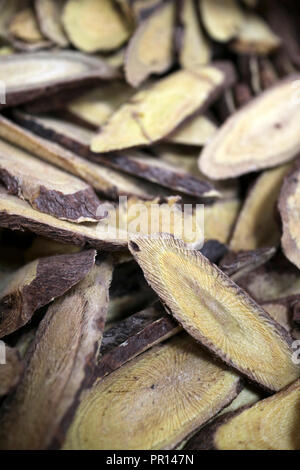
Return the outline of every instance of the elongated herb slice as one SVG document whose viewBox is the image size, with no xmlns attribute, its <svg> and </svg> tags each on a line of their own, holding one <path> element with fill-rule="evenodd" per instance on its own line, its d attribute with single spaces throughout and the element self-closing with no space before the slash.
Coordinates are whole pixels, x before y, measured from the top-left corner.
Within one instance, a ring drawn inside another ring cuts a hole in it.
<svg viewBox="0 0 300 470">
<path fill-rule="evenodd" d="M 208 142 L 212 138 L 216 132 L 217 128 L 216 124 L 210 119 L 205 116 L 201 115 L 195 117 L 179 128 L 170 136 L 166 139 L 168 142 L 194 146 L 202 146 Z"/>
<path fill-rule="evenodd" d="M 198 252 L 186 249 L 183 243 L 169 236 L 159 238 L 135 237 L 129 244 L 130 250 L 142 268 L 147 280 L 166 305 L 172 314 L 193 337 L 215 353 L 222 359 L 256 382 L 270 390 L 279 390 L 300 376 L 300 367 L 293 363 L 292 358 L 291 338 L 272 320 L 270 316 L 230 279 Z"/>
<path fill-rule="evenodd" d="M 224 179 L 267 168 L 273 167 L 279 164 L 284 163 L 296 157 L 300 149 L 300 141 L 298 129 L 300 110 L 297 97 L 297 86 L 300 76 L 296 74 L 282 81 L 277 85 L 263 93 L 234 114 L 221 126 L 216 134 L 205 147 L 200 157 L 199 164 L 202 172 L 213 179 Z"/>
<path fill-rule="evenodd" d="M 98 51 L 107 51 L 115 49 L 121 46 L 128 38 L 130 34 L 130 29 L 120 14 L 111 0 L 67 0 L 63 13 L 63 22 L 64 28 L 70 40 L 75 47 L 84 52 L 91 53 Z"/>
<path fill-rule="evenodd" d="M 128 103 L 123 105 L 112 115 L 101 129 L 100 133 L 92 139 L 91 150 L 95 152 L 105 152 L 143 145 L 149 145 L 156 141 L 166 138 L 170 134 L 183 122 L 197 112 L 204 111 L 224 89 L 233 84 L 234 80 L 234 73 L 232 67 L 226 63 L 218 63 L 196 68 L 192 71 L 180 70 L 154 83 L 145 89 L 136 93 Z M 188 95 L 185 90 L 189 90 Z"/>
<path fill-rule="evenodd" d="M 298 409 L 300 394 L 300 379 L 286 389 L 247 408 L 241 411 L 224 415 L 206 427 L 192 438 L 186 448 L 190 450 L 200 449 L 218 449 L 223 450 L 227 449 L 236 450 L 296 450 L 300 448 L 300 443 L 297 423 L 299 414 Z"/>
<path fill-rule="evenodd" d="M 199 0 L 200 10 L 202 16 L 202 20 L 208 33 L 215 41 L 226 42 L 234 38 L 238 33 L 244 22 L 244 15 L 236 0 Z"/>
<path fill-rule="evenodd" d="M 66 47 L 70 44 L 64 32 L 61 19 L 62 9 L 65 3 L 65 0 L 35 0 L 35 8 L 40 28 L 44 35 L 54 43 L 61 47 Z"/>
<path fill-rule="evenodd" d="M 27 264 L 9 276 L 1 287 L 0 294 L 1 317 L 0 322 L 0 338 L 13 332 L 29 322 L 35 311 L 66 292 L 73 286 L 86 276 L 93 266 L 96 252 L 93 249 L 79 253 L 53 256 L 42 258 Z"/>
<path fill-rule="evenodd" d="M 58 448 L 74 412 L 79 403 L 80 394 L 88 385 L 96 363 L 98 350 L 100 346 L 106 317 L 108 301 L 108 291 L 111 279 L 112 269 L 112 263 L 110 259 L 97 262 L 85 279 L 76 286 L 67 294 L 53 303 L 49 308 L 44 318 L 40 324 L 35 338 L 27 355 L 26 368 L 21 381 L 15 393 L 6 404 L 5 409 L 1 416 L 0 449 L 44 449 L 55 444 Z"/>
<path fill-rule="evenodd" d="M 107 80 L 118 76 L 118 72 L 100 59 L 85 55 L 78 52 L 68 51 L 57 51 L 53 52 L 40 52 L 24 54 L 12 54 L 6 57 L 0 57 L 0 78 L 6 82 L 6 104 L 1 103 L 1 107 L 17 105 L 51 93 L 60 89 L 91 82 L 91 80 L 100 79 Z"/>
<path fill-rule="evenodd" d="M 190 433 L 209 419 L 234 399 L 239 390 L 239 378 L 235 374 L 223 367 L 214 363 L 190 337 L 178 336 L 162 345 L 155 347 L 112 373 L 102 381 L 97 381 L 82 401 L 68 432 L 64 449 L 168 449 L 173 448 Z"/>
<path fill-rule="evenodd" d="M 173 45 L 175 25 L 175 14 L 176 4 L 171 0 L 163 2 L 141 21 L 130 40 L 126 51 L 125 62 L 125 72 L 126 80 L 133 86 L 139 86 L 150 74 L 161 74 L 169 69 L 172 65 L 174 56 Z"/>
<path fill-rule="evenodd" d="M 208 239 L 215 239 L 222 243 L 226 243 L 228 242 L 236 220 L 239 213 L 241 203 L 238 198 L 231 198 L 227 200 L 221 200 L 209 205 L 205 203 L 204 212 L 204 219 L 205 237 Z"/>
<path fill-rule="evenodd" d="M 31 43 L 35 43 L 42 42 L 44 38 L 39 28 L 37 20 L 33 8 L 27 7 L 17 12 L 11 20 L 9 26 L 8 30 L 10 34 L 19 39 L 25 42 Z"/>
</svg>

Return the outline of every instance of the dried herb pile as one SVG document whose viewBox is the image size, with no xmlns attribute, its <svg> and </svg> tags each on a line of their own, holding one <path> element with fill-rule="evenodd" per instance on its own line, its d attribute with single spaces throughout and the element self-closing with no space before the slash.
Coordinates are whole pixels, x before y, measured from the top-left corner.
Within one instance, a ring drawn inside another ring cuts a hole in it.
<svg viewBox="0 0 300 470">
<path fill-rule="evenodd" d="M 300 61 L 299 4 L 294 0 L 0 0 L 0 449 L 193 449 L 300 449 Z M 180 232 L 184 219 L 190 230 Z"/>
</svg>

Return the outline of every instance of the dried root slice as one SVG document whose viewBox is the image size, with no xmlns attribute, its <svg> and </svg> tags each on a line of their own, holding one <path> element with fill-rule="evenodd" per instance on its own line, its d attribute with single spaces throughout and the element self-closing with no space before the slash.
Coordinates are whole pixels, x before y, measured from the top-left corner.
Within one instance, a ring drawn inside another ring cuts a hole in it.
<svg viewBox="0 0 300 470">
<path fill-rule="evenodd" d="M 232 39 L 237 35 L 244 23 L 244 15 L 236 0 L 200 0 L 200 9 L 202 20 L 207 31 L 212 38 L 213 39 L 220 42 L 226 42 Z"/>
<path fill-rule="evenodd" d="M 72 44 L 77 48 L 88 53 L 92 53 L 100 50 L 105 51 L 113 50 L 121 46 L 128 38 L 130 34 L 130 29 L 116 8 L 111 0 L 67 0 L 64 10 L 62 19 L 65 30 Z"/>
<path fill-rule="evenodd" d="M 195 117 L 175 131 L 171 136 L 166 139 L 168 142 L 181 144 L 185 145 L 202 146 L 206 144 L 215 134 L 217 130 L 217 126 L 212 120 L 205 116 L 201 115 Z"/>
<path fill-rule="evenodd" d="M 264 397 L 262 392 L 250 386 L 246 386 L 242 390 L 234 400 L 225 408 L 220 412 L 218 416 L 223 415 L 226 413 L 233 412 L 239 410 L 244 407 L 252 405 L 256 403 Z"/>
<path fill-rule="evenodd" d="M 281 241 L 283 250 L 287 258 L 299 268 L 300 266 L 300 243 L 299 220 L 300 181 L 300 166 L 298 161 L 289 175 L 288 175 L 283 184 L 281 191 L 278 205 L 283 225 L 283 233 Z"/>
<path fill-rule="evenodd" d="M 251 13 L 247 13 L 241 27 L 238 32 L 237 36 L 231 45 L 231 47 L 235 52 L 245 54 L 256 54 L 267 55 L 271 53 L 279 47 L 281 43 L 280 38 L 274 33 L 272 31 L 266 22 L 261 18 L 255 14 Z"/>
<path fill-rule="evenodd" d="M 36 158 L 30 154 L 4 141 L 0 141 L 0 179 L 10 193 L 28 201 L 32 207 L 40 211 L 54 216 L 60 219 L 74 222 L 78 222 L 96 221 L 106 216 L 101 209 L 100 201 L 91 187 L 81 180 Z"/>
<path fill-rule="evenodd" d="M 247 83 L 241 82 L 235 85 L 233 89 L 234 101 L 236 108 L 238 109 L 245 105 L 250 101 L 252 100 L 253 96 L 252 91 L 250 87 Z"/>
<path fill-rule="evenodd" d="M 123 105 L 110 117 L 97 136 L 92 139 L 91 148 L 94 152 L 105 152 L 142 145 L 149 145 L 168 136 L 182 123 L 189 117 L 197 112 L 204 111 L 218 95 L 222 91 L 234 82 L 234 71 L 228 63 L 217 63 L 214 65 L 199 67 L 192 72 L 185 70 L 178 71 L 154 83 L 147 88 L 136 93 L 128 103 Z M 185 90 L 189 90 L 188 95 Z"/>
<path fill-rule="evenodd" d="M 206 204 L 204 210 L 204 231 L 206 239 L 215 239 L 222 243 L 226 243 L 228 242 L 240 210 L 241 202 L 236 198 L 232 198 L 232 199 L 217 201 L 210 205 Z"/>
<path fill-rule="evenodd" d="M 77 117 L 90 124 L 99 127 L 104 124 L 104 123 L 116 109 L 130 99 L 135 91 L 128 85 L 122 82 L 115 82 L 108 85 L 103 85 L 76 98 L 67 105 L 67 110 L 69 111 Z"/>
<path fill-rule="evenodd" d="M 111 279 L 112 269 L 112 262 L 107 258 L 95 265 L 85 279 L 76 286 L 66 295 L 52 304 L 39 326 L 35 339 L 28 352 L 25 372 L 15 393 L 7 403 L 1 417 L 0 444 L 0 449 L 44 449 L 51 445 L 59 447 L 69 422 L 78 405 L 80 394 L 88 384 L 97 360 L 98 352 L 101 342 L 107 310 L 108 300 L 108 291 Z"/>
<path fill-rule="evenodd" d="M 57 255 L 77 253 L 81 250 L 80 247 L 70 244 L 65 244 L 57 242 L 53 240 L 50 240 L 44 237 L 36 236 L 33 241 L 31 245 L 27 248 L 24 254 L 24 258 L 26 262 L 30 262 L 42 257 Z"/>
<path fill-rule="evenodd" d="M 3 188 L 0 188 L 0 227 L 9 228 L 13 230 L 28 230 L 32 232 L 60 242 L 73 244 L 79 246 L 90 246 L 97 249 L 112 250 L 125 248 L 127 244 L 127 233 L 122 230 L 115 231 L 115 226 L 112 231 L 108 226 L 105 218 L 105 226 L 100 222 L 92 226 L 89 224 L 76 224 L 61 220 L 49 215 L 35 210 L 26 202 L 13 195 L 9 195 Z"/>
<path fill-rule="evenodd" d="M 271 86 L 275 85 L 278 80 L 279 79 L 278 74 L 271 60 L 265 57 L 261 57 L 259 61 L 259 68 L 260 76 L 261 88 L 264 90 L 271 87 Z"/>
<path fill-rule="evenodd" d="M 62 255 L 41 258 L 26 265 L 8 277 L 3 286 L 1 286 L 0 297 L 1 314 L 0 325 L 0 337 L 5 336 L 15 331 L 27 323 L 31 318 L 37 309 L 47 304 L 55 298 L 61 296 L 88 274 L 94 263 L 96 253 L 93 249 L 79 253 Z"/>
<path fill-rule="evenodd" d="M 28 7 L 19 11 L 19 12 L 15 14 L 11 21 L 8 29 L 10 34 L 19 39 L 23 41 L 31 43 L 40 42 L 44 40 L 44 38 L 40 31 L 34 11 L 32 8 Z"/>
<path fill-rule="evenodd" d="M 186 448 L 190 450 L 216 449 L 223 450 L 300 450 L 300 441 L 298 429 L 299 406 L 300 394 L 300 379 L 287 388 L 274 395 L 259 402 L 244 410 L 222 416 L 206 427 L 193 437 Z"/>
<path fill-rule="evenodd" d="M 22 7 L 26 6 L 26 1 L 22 0 L 1 0 L 0 3 L 1 14 L 0 21 L 0 38 L 5 39 L 7 38 L 8 32 L 8 28 L 11 21 L 14 16 Z"/>
<path fill-rule="evenodd" d="M 2 342 L 1 342 L 0 346 L 1 350 L 0 373 L 0 398 L 8 394 L 15 388 L 19 381 L 23 370 L 23 364 L 21 360 L 20 355 L 17 349 L 9 347 Z"/>
<path fill-rule="evenodd" d="M 65 1 L 57 0 L 35 0 L 35 9 L 36 11 L 40 29 L 45 36 L 58 46 L 62 47 L 66 47 L 70 44 L 63 29 L 61 18 L 62 11 Z"/>
<path fill-rule="evenodd" d="M 128 195 L 138 197 L 142 199 L 153 199 L 157 194 L 157 190 L 162 196 L 167 195 L 162 188 L 129 175 L 125 175 L 112 169 L 93 163 L 84 158 L 79 157 L 76 152 L 74 153 L 51 141 L 46 138 L 40 137 L 30 131 L 28 131 L 0 115 L 0 136 L 6 140 L 17 145 L 42 159 L 63 169 L 72 174 L 81 178 L 102 194 L 110 198 L 115 199 L 123 195 Z M 31 129 L 35 132 L 43 128 L 34 119 L 28 115 L 18 114 L 19 121 Z M 77 135 L 81 128 L 73 126 L 74 135 Z M 38 133 L 48 137 L 48 132 L 46 130 Z"/>
<path fill-rule="evenodd" d="M 286 164 L 277 168 L 265 171 L 257 178 L 248 195 L 238 218 L 230 243 L 230 248 L 235 251 L 242 250 L 252 250 L 268 246 L 274 246 L 279 244 L 281 234 L 279 225 L 276 219 L 276 206 L 280 191 L 284 178 L 291 168 L 291 164 Z"/>
<path fill-rule="evenodd" d="M 141 237 L 133 238 L 129 245 L 130 250 L 141 267 L 148 282 L 157 293 L 177 320 L 193 337 L 215 353 L 223 360 L 257 383 L 270 390 L 279 390 L 300 376 L 300 367 L 293 363 L 292 356 L 291 339 L 281 327 L 275 323 L 267 313 L 219 269 L 198 252 L 187 249 L 182 242 L 169 236 L 159 238 Z"/>
<path fill-rule="evenodd" d="M 212 54 L 212 49 L 202 30 L 197 14 L 195 0 L 184 0 L 181 9 L 180 19 L 182 26 L 179 49 L 179 61 L 182 68 L 191 69 L 191 70 L 200 65 L 206 64 L 210 62 Z"/>
<path fill-rule="evenodd" d="M 125 67 L 125 74 L 127 82 L 136 87 L 140 85 L 150 74 L 161 74 L 169 69 L 173 62 L 173 44 L 174 38 L 175 8 L 176 6 L 174 0 L 168 0 L 161 3 L 158 8 L 154 8 L 151 14 L 142 21 L 131 38 L 126 52 Z"/>
<path fill-rule="evenodd" d="M 151 307 L 128 317 L 114 325 L 104 333 L 100 354 L 100 360 L 95 371 L 95 377 L 99 378 L 107 375 L 117 369 L 130 360 L 149 349 L 153 346 L 177 334 L 182 328 L 161 309 L 155 307 Z"/>
<path fill-rule="evenodd" d="M 172 449 L 195 429 L 204 423 L 234 399 L 239 389 L 239 379 L 234 373 L 214 363 L 191 338 L 180 335 L 161 345 L 154 348 L 112 373 L 103 380 L 97 382 L 83 398 L 67 435 L 64 449 Z"/>
<path fill-rule="evenodd" d="M 234 251 L 229 251 L 224 257 L 219 265 L 220 269 L 223 271 L 235 281 L 243 277 L 252 271 L 263 265 L 273 257 L 276 251 L 272 246 L 271 248 L 263 248 L 254 250 L 233 252 Z"/>
<path fill-rule="evenodd" d="M 288 161 L 295 157 L 300 149 L 300 139 L 298 129 L 298 125 L 300 114 L 296 89 L 300 76 L 295 75 L 281 82 L 275 87 L 266 91 L 232 116 L 221 126 L 215 136 L 205 147 L 201 155 L 199 163 L 202 172 L 213 179 L 224 179 L 237 176 L 254 171 L 275 166 Z"/>
<path fill-rule="evenodd" d="M 260 303 L 264 309 L 268 312 L 271 317 L 287 331 L 293 336 L 293 327 L 290 314 L 290 309 L 288 303 L 283 301 L 277 300 L 272 301 L 264 302 Z"/>
<path fill-rule="evenodd" d="M 78 52 L 68 51 L 57 51 L 53 52 L 42 52 L 23 54 L 14 54 L 0 58 L 0 78 L 6 82 L 6 106 L 13 106 L 17 104 L 23 103 L 59 90 L 59 89 L 91 82 L 94 79 L 101 79 L 106 80 L 114 78 L 118 75 L 117 71 L 100 59 L 84 55 Z"/>
</svg>

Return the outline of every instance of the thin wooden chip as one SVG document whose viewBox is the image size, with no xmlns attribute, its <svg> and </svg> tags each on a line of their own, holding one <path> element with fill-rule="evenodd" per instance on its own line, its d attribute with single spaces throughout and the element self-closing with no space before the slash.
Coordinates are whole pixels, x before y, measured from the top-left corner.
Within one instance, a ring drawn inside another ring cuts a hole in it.
<svg viewBox="0 0 300 470">
<path fill-rule="evenodd" d="M 244 21 L 244 15 L 236 0 L 199 0 L 200 9 L 203 23 L 207 31 L 212 38 L 213 39 L 220 42 L 226 42 L 234 38 L 240 30 Z"/>
<path fill-rule="evenodd" d="M 179 61 L 182 68 L 191 69 L 191 70 L 200 65 L 206 64 L 210 62 L 212 54 L 212 48 L 205 36 L 202 30 L 199 20 L 194 0 L 183 0 L 181 7 L 180 21 L 182 25 L 182 31 L 180 32 L 179 45 Z"/>
<path fill-rule="evenodd" d="M 106 216 L 101 209 L 101 203 L 91 187 L 79 179 L 65 172 L 39 160 L 30 154 L 4 141 L 0 140 L 0 180 L 10 193 L 28 201 L 32 207 L 40 211 L 54 216 L 60 219 L 78 223 L 91 221 L 94 222 Z"/>
<path fill-rule="evenodd" d="M 125 64 L 125 74 L 127 82 L 136 87 L 140 85 L 150 74 L 161 74 L 169 69 L 173 63 L 174 53 L 173 49 L 175 18 L 175 2 L 172 0 L 167 0 L 159 4 L 158 8 L 154 8 L 150 14 L 141 22 L 131 38 L 126 51 Z"/>
<path fill-rule="evenodd" d="M 235 374 L 216 364 L 187 336 L 179 336 L 160 346 L 155 347 L 111 374 L 102 381 L 98 381 L 82 401 L 67 435 L 64 449 L 169 449 L 173 448 L 190 433 L 209 419 L 236 397 L 239 390 L 239 379 Z M 97 425 L 101 421 L 101 426 Z"/>
<path fill-rule="evenodd" d="M 65 4 L 65 0 L 35 0 L 35 8 L 40 28 L 43 34 L 54 43 L 61 47 L 66 47 L 70 44 L 63 29 L 61 18 L 62 10 Z"/>
<path fill-rule="evenodd" d="M 0 373 L 0 396 L 1 398 L 11 392 L 15 388 L 19 381 L 23 370 L 23 364 L 21 360 L 19 352 L 16 348 L 12 348 L 8 346 L 3 342 L 0 344 L 1 350 Z"/>
<path fill-rule="evenodd" d="M 0 337 L 5 336 L 15 331 L 27 323 L 31 318 L 37 309 L 47 304 L 55 298 L 61 296 L 77 283 L 85 277 L 91 269 L 94 263 L 96 253 L 93 249 L 79 253 L 41 258 L 26 265 L 7 277 L 6 282 L 1 286 L 0 297 L 1 312 L 0 327 Z"/>
<path fill-rule="evenodd" d="M 276 208 L 277 202 L 283 181 L 286 175 L 290 170 L 292 164 L 288 163 L 277 168 L 265 171 L 259 176 L 250 190 L 238 218 L 230 243 L 230 248 L 234 250 L 251 250 L 268 246 L 275 246 L 279 244 L 281 233 L 276 214 Z"/>
<path fill-rule="evenodd" d="M 86 278 L 77 285 L 66 295 L 53 303 L 39 326 L 35 339 L 28 352 L 25 372 L 15 393 L 7 403 L 1 417 L 0 438 L 0 449 L 44 449 L 55 444 L 57 448 L 79 403 L 80 395 L 89 382 L 95 366 L 104 328 L 108 302 L 108 291 L 111 279 L 112 265 L 110 258 L 99 262 L 92 269 Z"/>
<path fill-rule="evenodd" d="M 135 237 L 129 243 L 130 250 L 142 268 L 148 282 L 166 304 L 172 314 L 193 337 L 215 353 L 223 360 L 259 384 L 270 390 L 279 390 L 300 376 L 300 367 L 292 362 L 292 340 L 283 328 L 275 323 L 269 315 L 219 269 L 198 252 L 186 248 L 183 243 L 169 236 L 159 238 L 143 237 Z"/>
<path fill-rule="evenodd" d="M 17 145 L 44 160 L 61 168 L 74 175 L 79 177 L 88 183 L 103 195 L 116 200 L 119 196 L 126 195 L 138 197 L 142 199 L 152 199 L 157 195 L 158 191 L 161 196 L 166 196 L 169 194 L 162 188 L 129 175 L 125 175 L 112 169 L 91 162 L 84 158 L 79 157 L 75 149 L 75 153 L 67 150 L 63 147 L 44 138 L 38 136 L 32 132 L 24 129 L 2 116 L 0 116 L 0 136 L 6 140 Z M 19 115 L 22 125 L 28 115 Z M 36 131 L 36 125 L 31 125 L 27 127 L 31 127 Z M 74 125 L 74 133 L 78 135 L 77 129 Z"/>
<path fill-rule="evenodd" d="M 255 14 L 251 13 L 247 13 L 243 22 L 234 41 L 232 42 L 231 47 L 235 52 L 245 54 L 255 54 L 266 55 L 271 53 L 275 50 L 278 49 L 281 43 L 280 38 L 274 33 L 272 31 L 268 25 L 262 18 Z"/>
<path fill-rule="evenodd" d="M 224 179 L 275 166 L 288 161 L 296 157 L 300 149 L 300 141 L 298 126 L 300 110 L 297 89 L 300 75 L 294 75 L 282 81 L 275 87 L 266 91 L 233 115 L 221 126 L 216 134 L 205 147 L 201 155 L 199 163 L 202 172 L 213 179 Z"/>
<path fill-rule="evenodd" d="M 0 57 L 0 78 L 6 82 L 6 104 L 0 104 L 0 107 L 11 106 L 29 101 L 35 98 L 47 95 L 63 88 L 82 85 L 94 79 L 111 79 L 117 76 L 118 72 L 100 59 L 85 55 L 78 52 L 68 51 L 57 51 L 53 52 L 42 52 L 23 54 L 14 54 L 4 57 Z"/>
<path fill-rule="evenodd" d="M 156 82 L 144 90 L 137 92 L 128 103 L 123 105 L 110 117 L 97 136 L 92 139 L 91 148 L 94 152 L 105 152 L 143 145 L 149 145 L 168 136 L 182 123 L 196 112 L 205 111 L 218 94 L 234 82 L 234 72 L 230 65 L 225 63 L 217 63 L 209 66 L 199 67 L 192 72 L 185 70 L 178 71 Z M 188 95 L 185 90 L 189 90 Z"/>
<path fill-rule="evenodd" d="M 278 205 L 283 225 L 283 233 L 281 241 L 284 252 L 288 259 L 299 268 L 300 266 L 300 254 L 299 219 L 299 211 L 300 185 L 300 167 L 299 162 L 297 162 L 290 173 L 285 180 L 281 190 L 279 201 Z"/>
<path fill-rule="evenodd" d="M 102 50 L 103 51 L 116 49 L 122 45 L 128 38 L 130 34 L 130 28 L 124 19 L 120 14 L 111 0 L 67 0 L 63 13 L 62 19 L 65 30 L 72 44 L 77 48 L 84 52 L 91 53 Z"/>
<path fill-rule="evenodd" d="M 224 450 L 228 449 L 233 450 L 296 450 L 300 448 L 300 442 L 298 430 L 299 405 L 300 395 L 300 379 L 288 388 L 245 409 L 232 413 L 224 415 L 213 422 L 197 434 L 189 443 L 186 449 L 191 450 L 215 449 Z"/>
</svg>

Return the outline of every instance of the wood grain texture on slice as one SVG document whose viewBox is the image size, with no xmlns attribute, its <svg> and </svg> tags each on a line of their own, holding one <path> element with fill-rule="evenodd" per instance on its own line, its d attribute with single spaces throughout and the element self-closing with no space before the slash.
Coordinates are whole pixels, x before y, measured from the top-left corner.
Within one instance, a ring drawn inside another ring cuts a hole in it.
<svg viewBox="0 0 300 470">
<path fill-rule="evenodd" d="M 251 250 L 269 246 L 279 245 L 281 233 L 279 224 L 276 217 L 277 202 L 284 179 L 291 167 L 290 163 L 276 168 L 264 171 L 256 180 L 249 192 L 238 218 L 230 243 L 230 248 L 236 251 L 241 250 Z"/>
<path fill-rule="evenodd" d="M 4 141 L 0 140 L 0 181 L 7 188 L 8 192 L 28 201 L 33 208 L 40 211 L 54 216 L 60 219 L 79 223 L 82 222 L 95 222 L 101 218 L 105 217 L 105 213 L 101 209 L 101 204 L 93 189 L 88 184 L 77 178 L 36 158 L 31 154 L 24 151 Z"/>
<path fill-rule="evenodd" d="M 231 198 L 233 199 L 223 200 L 217 201 L 210 205 L 206 204 L 204 208 L 204 231 L 206 239 L 215 239 L 222 243 L 226 243 L 229 241 L 234 225 L 239 213 L 241 205 L 241 201 L 237 198 Z"/>
<path fill-rule="evenodd" d="M 72 51 L 52 51 L 48 52 L 40 52 L 24 54 L 14 54 L 0 58 L 0 78 L 6 82 L 6 104 L 1 104 L 2 107 L 7 106 L 12 106 L 23 103 L 59 90 L 59 89 L 91 82 L 94 79 L 101 79 L 106 80 L 114 78 L 119 75 L 116 70 L 100 59 Z"/>
<path fill-rule="evenodd" d="M 283 227 L 283 233 L 281 241 L 283 250 L 287 258 L 299 268 L 300 266 L 300 242 L 299 219 L 300 181 L 300 166 L 298 161 L 296 163 L 292 170 L 285 180 L 281 190 L 278 205 Z"/>
<path fill-rule="evenodd" d="M 230 117 L 219 129 L 215 135 L 204 148 L 199 161 L 200 170 L 205 174 L 213 179 L 224 179 L 275 166 L 288 161 L 296 157 L 300 149 L 300 139 L 298 129 L 300 110 L 298 103 L 297 84 L 299 82 L 300 76 L 296 74 L 280 82 L 274 87 L 266 91 L 246 105 Z"/>
<path fill-rule="evenodd" d="M 19 11 L 15 14 L 10 22 L 8 30 L 10 34 L 19 39 L 23 41 L 31 43 L 40 42 L 44 40 L 44 37 L 41 32 L 34 12 L 33 8 L 29 7 Z"/>
<path fill-rule="evenodd" d="M 279 37 L 274 33 L 272 31 L 269 26 L 262 18 L 255 14 L 251 13 L 247 13 L 240 29 L 236 37 L 230 46 L 235 52 L 243 54 L 254 54 L 267 55 L 279 48 L 281 41 Z"/>
<path fill-rule="evenodd" d="M 40 29 L 46 38 L 50 39 L 54 43 L 61 47 L 67 47 L 69 43 L 68 39 L 63 29 L 61 18 L 62 10 L 65 4 L 65 0 L 35 0 L 35 8 Z"/>
<path fill-rule="evenodd" d="M 79 403 L 81 393 L 87 385 L 95 367 L 101 342 L 106 317 L 108 302 L 108 291 L 111 280 L 112 270 L 112 262 L 107 258 L 97 262 L 86 277 L 64 296 L 54 302 L 49 308 L 37 331 L 36 336 L 27 354 L 25 371 L 16 392 L 7 401 L 1 415 L 0 449 L 44 449 L 51 446 L 59 447 L 69 423 Z"/>
<path fill-rule="evenodd" d="M 84 396 L 67 435 L 64 449 L 152 449 L 172 449 L 193 430 L 203 424 L 234 399 L 239 390 L 239 378 L 232 372 L 217 364 L 189 337 L 182 335 L 153 348 L 96 383 Z"/>
<path fill-rule="evenodd" d="M 130 250 L 141 267 L 148 282 L 157 293 L 173 315 L 188 333 L 226 362 L 254 381 L 269 390 L 279 390 L 300 376 L 300 367 L 292 362 L 292 340 L 283 328 L 276 324 L 268 314 L 247 294 L 243 291 L 226 275 L 197 251 L 190 250 L 180 241 L 170 236 L 163 236 L 155 239 L 150 237 L 135 237 L 129 243 Z"/>
<path fill-rule="evenodd" d="M 226 42 L 234 38 L 240 30 L 244 21 L 244 15 L 242 10 L 236 0 L 199 0 L 200 9 L 202 20 L 207 31 L 211 37 L 213 39 L 220 42 Z"/>
<path fill-rule="evenodd" d="M 150 74 L 161 74 L 169 69 L 173 63 L 174 55 L 173 45 L 174 41 L 175 23 L 175 10 L 176 6 L 174 0 L 168 0 L 163 2 L 141 21 L 130 40 L 126 51 L 125 62 L 125 74 L 127 82 L 133 86 L 138 87 Z"/>
<path fill-rule="evenodd" d="M 224 450 L 300 450 L 299 426 L 300 379 L 287 388 L 274 395 L 259 402 L 241 411 L 224 415 L 214 421 L 197 434 L 190 442 L 186 449 L 191 450 L 215 449 Z"/>
<path fill-rule="evenodd" d="M 154 307 L 150 307 L 142 311 L 134 314 L 125 319 L 120 321 L 105 332 L 100 352 L 99 362 L 95 371 L 95 378 L 103 377 L 109 374 L 137 356 L 154 346 L 177 334 L 182 328 L 167 314 Z"/>
<path fill-rule="evenodd" d="M 164 78 L 153 83 L 133 96 L 130 101 L 122 106 L 112 115 L 101 129 L 100 133 L 92 139 L 91 148 L 94 152 L 105 152 L 143 145 L 150 145 L 154 142 L 165 138 L 170 134 L 183 122 L 197 112 L 204 111 L 218 96 L 223 90 L 234 83 L 234 71 L 229 63 L 216 63 L 211 65 L 196 68 L 192 71 L 182 70 L 175 72 Z M 185 90 L 189 90 L 188 95 Z"/>
<path fill-rule="evenodd" d="M 87 160 L 78 156 L 77 152 L 72 152 L 46 138 L 40 137 L 34 133 L 37 129 L 38 124 L 33 121 L 28 119 L 28 115 L 22 115 L 22 120 L 18 113 L 20 122 L 34 131 L 27 130 L 2 116 L 0 116 L 0 136 L 6 140 L 26 150 L 44 160 L 80 178 L 88 183 L 99 192 L 103 195 L 113 199 L 123 195 L 135 196 L 144 199 L 151 199 L 155 197 L 158 191 L 163 196 L 167 195 L 162 189 L 151 183 L 139 179 L 133 176 L 126 175 L 107 167 Z M 81 128 L 74 127 L 74 134 L 77 135 Z M 46 130 L 44 134 L 48 137 Z"/>
<path fill-rule="evenodd" d="M 0 349 L 1 356 L 0 365 L 0 398 L 8 394 L 15 388 L 19 381 L 23 370 L 23 364 L 21 360 L 20 354 L 16 348 L 12 348 L 8 346 L 3 342 L 1 342 Z"/>
<path fill-rule="evenodd" d="M 205 145 L 215 134 L 217 130 L 217 126 L 212 120 L 205 116 L 199 115 L 190 120 L 178 129 L 170 136 L 166 139 L 168 142 L 182 144 L 184 145 L 201 146 Z"/>
<path fill-rule="evenodd" d="M 61 296 L 88 274 L 94 263 L 96 252 L 93 250 L 87 250 L 79 253 L 53 256 L 38 259 L 24 266 L 9 276 L 3 286 L 1 286 L 0 297 L 1 312 L 0 323 L 0 337 L 5 336 L 15 331 L 27 323 L 31 318 L 37 309 L 47 304 L 55 298 Z"/>
<path fill-rule="evenodd" d="M 13 230 L 28 230 L 36 234 L 61 242 L 81 246 L 89 246 L 101 250 L 111 250 L 124 249 L 127 245 L 127 233 L 120 229 L 116 231 L 114 227 L 110 228 L 107 224 L 107 219 L 103 224 L 103 219 L 96 224 L 77 224 L 61 220 L 47 214 L 37 211 L 30 206 L 27 202 L 7 193 L 4 188 L 0 188 L 0 227 L 9 228 Z"/>
<path fill-rule="evenodd" d="M 180 21 L 182 25 L 182 31 L 180 32 L 179 45 L 179 62 L 182 68 L 192 69 L 200 65 L 206 64 L 211 61 L 212 52 L 212 48 L 205 36 L 202 30 L 197 13 L 196 6 L 194 0 L 184 0 L 181 8 L 180 17 Z"/>
<path fill-rule="evenodd" d="M 64 28 L 72 44 L 77 48 L 84 52 L 91 53 L 99 51 L 107 51 L 115 49 L 121 46 L 128 38 L 130 34 L 130 28 L 111 0 L 67 0 L 62 17 Z"/>
</svg>

